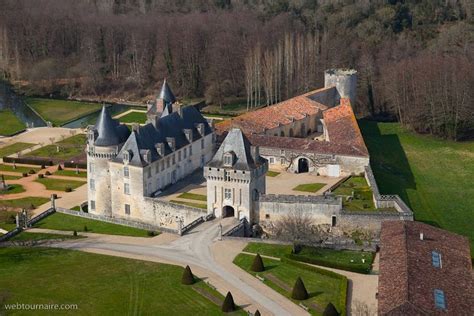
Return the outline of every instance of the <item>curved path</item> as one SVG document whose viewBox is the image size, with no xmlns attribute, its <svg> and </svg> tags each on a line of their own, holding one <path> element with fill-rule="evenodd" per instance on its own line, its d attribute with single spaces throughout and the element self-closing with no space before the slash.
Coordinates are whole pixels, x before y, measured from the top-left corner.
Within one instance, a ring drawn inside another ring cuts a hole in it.
<svg viewBox="0 0 474 316">
<path fill-rule="evenodd" d="M 137 243 L 119 236 L 106 239 L 90 237 L 85 239 L 71 240 L 53 244 L 51 246 L 69 249 L 73 249 L 131 258 L 184 265 L 190 265 L 195 273 L 216 287 L 222 293 L 226 293 L 229 289 L 233 294 L 234 298 L 238 304 L 252 312 L 258 309 L 264 314 L 283 315 L 308 315 L 308 313 L 285 297 L 266 286 L 245 272 L 226 269 L 225 265 L 215 259 L 215 254 L 212 253 L 211 248 L 215 243 L 218 236 L 218 226 L 220 221 L 204 222 L 188 234 L 169 243 L 163 244 L 158 241 L 163 234 L 156 238 L 157 244 L 149 244 Z M 224 219 L 223 225 L 230 224 Z"/>
</svg>

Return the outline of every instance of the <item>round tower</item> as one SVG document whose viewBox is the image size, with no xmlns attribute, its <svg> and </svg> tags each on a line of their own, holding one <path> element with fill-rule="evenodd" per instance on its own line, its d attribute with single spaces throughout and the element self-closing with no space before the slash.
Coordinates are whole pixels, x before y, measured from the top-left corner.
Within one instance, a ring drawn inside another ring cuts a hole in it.
<svg viewBox="0 0 474 316">
<path fill-rule="evenodd" d="M 335 85 L 338 95 L 336 99 L 338 105 L 341 98 L 349 98 L 353 106 L 356 100 L 357 80 L 357 71 L 353 69 L 330 69 L 325 71 L 325 87 L 327 88 Z"/>
</svg>

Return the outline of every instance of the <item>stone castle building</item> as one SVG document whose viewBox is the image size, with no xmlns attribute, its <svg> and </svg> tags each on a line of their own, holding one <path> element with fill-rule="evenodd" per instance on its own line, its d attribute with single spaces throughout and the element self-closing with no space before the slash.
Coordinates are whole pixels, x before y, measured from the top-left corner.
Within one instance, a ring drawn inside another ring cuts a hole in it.
<svg viewBox="0 0 474 316">
<path fill-rule="evenodd" d="M 217 124 L 215 128 L 202 115 L 198 109 L 192 106 L 184 106 L 177 101 L 166 81 L 154 103 L 148 107 L 146 126 L 134 125 L 131 131 L 111 118 L 105 107 L 102 111 L 96 125 L 89 128 L 87 149 L 88 165 L 88 196 L 89 212 L 97 215 L 145 223 L 159 227 L 175 227 L 185 226 L 207 216 L 245 218 L 252 224 L 275 220 L 291 211 L 307 212 L 319 223 L 335 226 L 341 223 L 366 226 L 374 224 L 377 228 L 384 219 L 412 219 L 412 213 L 398 197 L 374 197 L 375 204 L 398 210 L 383 216 L 344 214 L 342 199 L 338 197 L 320 196 L 269 195 L 266 191 L 266 174 L 269 168 L 280 169 L 295 173 L 309 173 L 337 177 L 364 173 L 369 183 L 377 193 L 375 180 L 368 176 L 369 155 L 351 106 L 356 96 L 356 72 L 352 70 L 330 70 L 325 73 L 325 87 Z M 162 198 L 164 189 L 183 179 L 202 167 L 207 187 L 207 210 L 169 202 Z"/>
</svg>

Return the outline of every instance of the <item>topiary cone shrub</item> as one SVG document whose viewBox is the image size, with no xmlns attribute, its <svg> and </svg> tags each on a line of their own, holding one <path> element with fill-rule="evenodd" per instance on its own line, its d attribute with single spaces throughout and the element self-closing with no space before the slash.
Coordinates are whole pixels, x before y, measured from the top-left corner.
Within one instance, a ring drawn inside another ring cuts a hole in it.
<svg viewBox="0 0 474 316">
<path fill-rule="evenodd" d="M 189 266 L 187 265 L 184 270 L 183 272 L 182 279 L 181 283 L 185 285 L 191 285 L 195 283 L 194 277 L 191 270 Z"/>
<path fill-rule="evenodd" d="M 236 310 L 236 307 L 233 298 L 232 294 L 229 292 L 228 292 L 224 300 L 221 310 L 225 313 L 232 312 Z"/>
<path fill-rule="evenodd" d="M 75 229 L 73 232 L 73 236 L 78 236 L 77 232 Z"/>
<path fill-rule="evenodd" d="M 255 313 L 254 312 L 254 316 L 261 316 L 261 315 L 258 309 L 257 309 Z"/>
<path fill-rule="evenodd" d="M 257 254 L 254 258 L 251 268 L 251 271 L 256 272 L 263 272 L 265 269 L 262 258 L 261 258 L 260 254 Z"/>
<path fill-rule="evenodd" d="M 333 304 L 331 303 L 332 302 L 328 303 L 323 313 L 323 316 L 337 316 L 341 315 L 339 313 Z"/>
<path fill-rule="evenodd" d="M 48 171 L 46 171 L 45 174 L 46 175 L 48 176 L 52 174 Z"/>
<path fill-rule="evenodd" d="M 72 192 L 72 188 L 70 187 L 66 187 L 65 190 L 65 192 Z"/>
<path fill-rule="evenodd" d="M 299 277 L 298 277 L 293 288 L 291 296 L 293 299 L 300 300 L 305 300 L 309 298 L 308 292 L 307 291 L 301 278 Z"/>
<path fill-rule="evenodd" d="M 59 163 L 58 166 L 57 170 L 59 171 L 63 170 L 63 169 Z"/>
</svg>

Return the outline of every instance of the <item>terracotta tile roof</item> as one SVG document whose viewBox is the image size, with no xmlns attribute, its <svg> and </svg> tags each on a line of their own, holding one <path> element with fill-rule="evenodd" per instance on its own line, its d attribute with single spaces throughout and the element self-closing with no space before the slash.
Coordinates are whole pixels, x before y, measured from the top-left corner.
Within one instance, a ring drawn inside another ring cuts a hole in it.
<svg viewBox="0 0 474 316">
<path fill-rule="evenodd" d="M 323 116 L 327 131 L 327 139 L 329 143 L 348 146 L 354 150 L 350 150 L 365 156 L 369 155 L 362 135 L 350 103 L 350 99 L 341 99 L 341 105 L 334 107 L 323 112 Z"/>
<path fill-rule="evenodd" d="M 243 114 L 234 118 L 234 119 L 216 124 L 216 130 L 218 134 L 220 134 L 230 129 L 230 127 L 240 127 L 246 135 L 253 134 L 260 134 L 265 132 L 265 130 L 276 128 L 280 125 L 286 125 L 291 123 L 293 119 L 296 120 L 300 120 L 307 116 L 316 114 L 322 110 L 327 109 L 325 105 L 312 100 L 304 95 L 300 95 L 277 104 Z"/>
<path fill-rule="evenodd" d="M 398 221 L 387 221 L 382 223 L 381 237 L 380 268 L 378 292 L 378 303 L 379 315 L 474 315 L 474 286 L 469 242 L 467 238 L 420 222 Z M 434 293 L 435 288 L 444 291 L 446 307 L 445 311 L 435 308 Z M 432 251 L 438 252 L 441 256 L 441 268 L 434 267 L 432 260 Z M 423 233 L 423 240 L 420 239 L 420 233 Z"/>
</svg>

